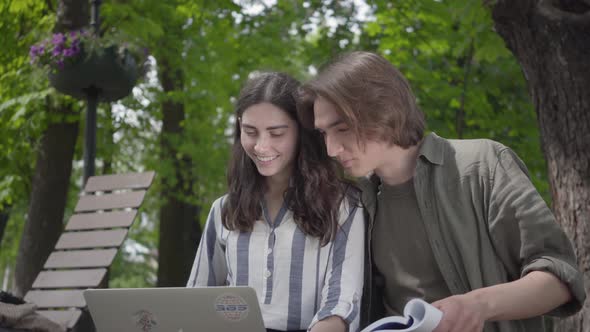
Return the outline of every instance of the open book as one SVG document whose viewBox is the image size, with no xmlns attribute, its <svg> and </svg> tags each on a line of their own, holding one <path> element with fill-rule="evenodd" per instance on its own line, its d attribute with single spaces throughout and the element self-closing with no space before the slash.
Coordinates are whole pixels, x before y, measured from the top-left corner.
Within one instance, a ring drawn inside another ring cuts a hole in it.
<svg viewBox="0 0 590 332">
<path fill-rule="evenodd" d="M 404 308 L 404 316 L 391 316 L 382 318 L 376 321 L 365 328 L 360 332 L 387 332 L 402 331 L 425 332 L 431 332 L 436 328 L 442 317 L 442 312 L 428 303 L 420 299 L 413 299 L 408 302 Z"/>
</svg>

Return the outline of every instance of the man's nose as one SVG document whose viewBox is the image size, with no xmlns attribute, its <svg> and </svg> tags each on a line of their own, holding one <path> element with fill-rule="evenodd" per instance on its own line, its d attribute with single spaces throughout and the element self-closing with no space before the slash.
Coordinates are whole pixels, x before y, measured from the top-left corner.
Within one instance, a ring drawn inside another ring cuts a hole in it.
<svg viewBox="0 0 590 332">
<path fill-rule="evenodd" d="M 325 141 L 328 155 L 331 157 L 336 157 L 343 151 L 343 147 L 341 143 L 337 140 L 333 138 L 328 135 L 325 136 Z"/>
</svg>

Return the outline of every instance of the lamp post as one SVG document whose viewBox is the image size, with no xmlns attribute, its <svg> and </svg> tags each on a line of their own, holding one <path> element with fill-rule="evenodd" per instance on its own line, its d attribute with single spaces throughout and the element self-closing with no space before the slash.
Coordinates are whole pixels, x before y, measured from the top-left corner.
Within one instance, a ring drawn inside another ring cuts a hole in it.
<svg viewBox="0 0 590 332">
<path fill-rule="evenodd" d="M 120 45 L 103 45 L 99 43 L 94 47 L 87 47 L 83 49 L 84 54 L 74 63 L 69 64 L 59 70 L 49 74 L 49 79 L 52 86 L 63 93 L 79 99 L 85 99 L 87 103 L 84 143 L 84 159 L 83 180 L 85 184 L 89 177 L 95 174 L 97 104 L 101 102 L 109 102 L 117 100 L 129 95 L 138 78 L 138 70 L 136 61 L 127 51 L 121 52 Z M 99 17 L 99 6 L 103 0 L 91 0 L 91 21 L 92 33 L 98 41 L 101 37 L 99 31 L 100 24 Z"/>
<path fill-rule="evenodd" d="M 88 177 L 95 175 L 96 136 L 96 115 L 98 100 L 100 89 L 92 85 L 86 88 L 87 100 L 87 107 L 85 129 L 84 160 L 83 183 L 86 184 Z M 99 37 L 99 28 L 100 24 L 99 17 L 99 8 L 102 0 L 91 0 L 91 19 L 90 24 L 93 29 L 93 34 L 97 37 Z"/>
<path fill-rule="evenodd" d="M 84 160 L 83 183 L 85 184 L 88 178 L 95 174 L 96 137 L 96 114 L 98 101 L 99 89 L 93 86 L 86 89 L 87 97 L 87 102 L 86 119 L 85 130 L 84 153 Z"/>
</svg>

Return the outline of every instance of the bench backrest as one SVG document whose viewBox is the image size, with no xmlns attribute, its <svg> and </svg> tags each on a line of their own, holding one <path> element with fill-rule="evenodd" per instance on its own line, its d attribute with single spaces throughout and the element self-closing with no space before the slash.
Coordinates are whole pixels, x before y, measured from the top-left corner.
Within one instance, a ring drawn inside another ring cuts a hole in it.
<svg viewBox="0 0 590 332">
<path fill-rule="evenodd" d="M 56 245 L 33 284 L 31 290 L 24 296 L 27 302 L 35 303 L 40 308 L 37 312 L 71 329 L 78 323 L 86 305 L 83 296 L 83 290 L 89 288 L 102 288 L 106 283 L 107 272 L 135 219 L 137 212 L 154 177 L 155 172 L 145 172 L 114 175 L 97 176 L 89 177 L 75 209 Z"/>
</svg>

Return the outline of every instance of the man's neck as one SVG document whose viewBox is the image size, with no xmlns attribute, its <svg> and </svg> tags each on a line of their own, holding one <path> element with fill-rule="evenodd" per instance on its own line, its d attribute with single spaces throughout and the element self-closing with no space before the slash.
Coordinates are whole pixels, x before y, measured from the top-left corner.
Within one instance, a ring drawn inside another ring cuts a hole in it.
<svg viewBox="0 0 590 332">
<path fill-rule="evenodd" d="M 405 182 L 409 180 L 414 176 L 419 151 L 420 144 L 405 149 L 394 144 L 385 155 L 386 155 L 382 165 L 375 170 L 376 175 L 381 179 L 382 183 L 389 185 L 397 185 Z"/>
</svg>

